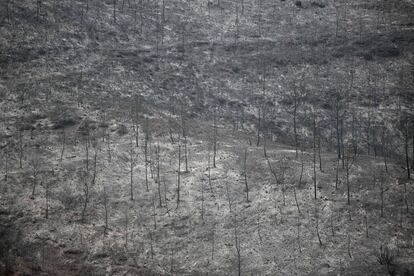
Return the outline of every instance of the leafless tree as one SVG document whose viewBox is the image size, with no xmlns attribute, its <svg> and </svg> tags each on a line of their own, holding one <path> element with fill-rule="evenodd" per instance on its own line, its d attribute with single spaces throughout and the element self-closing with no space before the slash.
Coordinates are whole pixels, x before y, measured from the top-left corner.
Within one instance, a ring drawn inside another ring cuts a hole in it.
<svg viewBox="0 0 414 276">
<path fill-rule="evenodd" d="M 61 136 L 62 143 L 62 147 L 60 157 L 60 162 L 62 162 L 64 154 L 66 142 L 66 134 L 65 130 L 62 130 L 62 138 Z"/>
<path fill-rule="evenodd" d="M 297 220 L 297 235 L 298 249 L 300 253 L 302 252 L 301 247 L 300 232 L 300 215 L 298 215 Z"/>
<path fill-rule="evenodd" d="M 243 170 L 242 175 L 244 178 L 245 189 L 246 195 L 246 202 L 249 202 L 249 188 L 247 178 L 247 147 L 244 151 L 243 166 Z"/>
<path fill-rule="evenodd" d="M 346 177 L 347 193 L 347 204 L 350 205 L 350 171 L 354 163 L 355 159 L 353 155 L 351 153 L 351 149 L 349 145 L 348 146 L 347 144 L 346 149 L 344 149 L 344 154 L 343 158 L 345 166 Z"/>
<path fill-rule="evenodd" d="M 157 144 L 156 149 L 156 153 L 157 171 L 157 176 L 156 180 L 158 188 L 159 208 L 160 207 L 162 207 L 162 203 L 161 186 L 160 169 L 160 147 L 158 142 Z"/>
<path fill-rule="evenodd" d="M 105 225 L 104 226 L 104 235 L 106 235 L 109 228 L 108 225 L 109 210 L 108 209 L 108 195 L 106 190 L 106 186 L 104 186 L 103 191 L 103 196 L 104 214 L 104 221 Z"/>
<path fill-rule="evenodd" d="M 216 168 L 216 162 L 217 144 L 217 133 L 216 116 L 216 110 L 214 110 L 213 113 L 213 168 Z"/>
<path fill-rule="evenodd" d="M 380 199 L 381 203 L 380 212 L 380 217 L 384 217 L 384 210 L 385 198 L 384 200 L 385 192 L 390 188 L 387 188 L 385 187 L 386 177 L 384 172 L 382 171 L 381 170 L 380 177 Z"/>
<path fill-rule="evenodd" d="M 204 225 L 204 180 L 201 180 L 201 217 Z"/>
<path fill-rule="evenodd" d="M 33 199 L 35 195 L 35 191 L 39 180 L 39 175 L 41 172 L 41 171 L 43 164 L 43 159 L 41 155 L 41 152 L 37 151 L 33 153 L 29 160 L 29 165 L 32 176 L 32 189 L 31 198 Z"/>
<path fill-rule="evenodd" d="M 236 213 L 234 216 L 234 233 L 235 243 L 237 262 L 237 271 L 239 276 L 241 276 L 241 251 L 240 240 L 238 231 L 237 218 Z"/>
<path fill-rule="evenodd" d="M 319 244 L 322 248 L 323 245 L 320 234 L 319 229 L 319 213 L 318 208 L 319 207 L 315 206 L 315 214 L 316 226 L 315 226 L 316 228 L 316 232 L 319 243 Z"/>
<path fill-rule="evenodd" d="M 149 147 L 148 145 L 150 138 L 150 129 L 148 117 L 146 117 L 145 120 L 145 126 L 144 130 L 145 136 L 144 153 L 145 171 L 145 184 L 147 192 L 149 192 L 148 177 L 148 165 L 150 161 L 148 157 L 148 151 Z"/>
<path fill-rule="evenodd" d="M 180 140 L 178 147 L 178 162 L 177 179 L 177 204 L 176 208 L 178 209 L 180 201 L 180 194 L 181 176 L 181 142 Z"/>
<path fill-rule="evenodd" d="M 130 174 L 130 200 L 132 201 L 134 200 L 133 185 L 133 173 L 136 160 L 135 155 L 132 139 L 132 135 L 130 138 L 129 149 L 129 156 Z"/>
<path fill-rule="evenodd" d="M 89 177 L 89 173 L 84 171 L 81 171 L 80 174 L 80 180 L 83 186 L 82 188 L 83 194 L 83 205 L 81 215 L 81 222 L 84 223 L 86 219 L 86 212 L 90 198 L 90 188 Z"/>
<path fill-rule="evenodd" d="M 116 10 L 117 0 L 113 0 L 113 20 L 115 24 L 116 22 Z"/>
<path fill-rule="evenodd" d="M 313 175 L 314 191 L 314 195 L 315 201 L 317 198 L 317 186 L 316 167 L 316 126 L 316 112 L 317 111 L 313 110 Z"/>
</svg>

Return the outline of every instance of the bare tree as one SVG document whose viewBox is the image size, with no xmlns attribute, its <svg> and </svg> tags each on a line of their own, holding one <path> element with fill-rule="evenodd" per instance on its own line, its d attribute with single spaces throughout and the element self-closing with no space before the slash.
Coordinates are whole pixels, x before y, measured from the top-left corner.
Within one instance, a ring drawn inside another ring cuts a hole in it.
<svg viewBox="0 0 414 276">
<path fill-rule="evenodd" d="M 201 217 L 204 225 L 204 180 L 202 180 L 201 183 Z"/>
<path fill-rule="evenodd" d="M 249 202 L 249 188 L 247 180 L 247 147 L 244 151 L 243 166 L 243 170 L 242 175 L 244 178 L 245 189 L 246 195 L 246 202 Z"/>
<path fill-rule="evenodd" d="M 347 190 L 347 204 L 350 205 L 350 171 L 352 167 L 355 160 L 354 156 L 351 154 L 351 150 L 349 146 L 347 146 L 344 152 L 345 155 L 344 155 L 343 159 L 345 163 L 346 180 Z"/>
<path fill-rule="evenodd" d="M 293 95 L 292 99 L 293 103 L 292 109 L 293 113 L 293 125 L 294 135 L 295 151 L 296 159 L 298 156 L 298 148 L 299 146 L 297 128 L 297 123 L 298 111 L 301 101 L 301 97 L 297 90 L 296 86 L 294 86 L 293 91 Z"/>
<path fill-rule="evenodd" d="M 51 182 L 49 179 L 45 181 L 45 218 L 48 219 L 49 217 L 49 206 L 50 192 L 50 188 Z"/>
<path fill-rule="evenodd" d="M 23 145 L 23 131 L 21 130 L 18 131 L 19 145 L 19 168 L 22 169 L 22 161 L 24 156 Z"/>
<path fill-rule="evenodd" d="M 179 141 L 178 150 L 178 162 L 177 179 L 177 204 L 176 209 L 178 209 L 180 201 L 180 193 L 181 175 L 181 141 Z"/>
<path fill-rule="evenodd" d="M 117 0 L 113 0 L 113 20 L 115 24 L 116 22 L 116 10 Z"/>
<path fill-rule="evenodd" d="M 208 179 L 210 190 L 211 193 L 214 194 L 212 186 L 211 177 L 211 163 L 210 159 L 212 158 L 210 158 L 211 152 L 210 154 L 211 150 L 211 146 L 209 143 L 208 148 Z"/>
<path fill-rule="evenodd" d="M 107 133 L 107 150 L 108 156 L 108 160 L 110 163 L 112 159 L 111 148 L 111 138 L 109 130 Z"/>
<path fill-rule="evenodd" d="M 385 175 L 383 171 L 381 171 L 380 178 L 380 199 L 381 203 L 380 212 L 380 217 L 384 217 L 384 201 L 385 201 L 384 197 L 385 193 L 389 188 L 385 188 L 385 185 L 386 179 Z"/>
<path fill-rule="evenodd" d="M 320 234 L 319 229 L 319 213 L 318 208 L 319 207 L 315 206 L 315 212 L 316 228 L 316 232 L 319 243 L 319 244 L 322 248 L 323 245 Z"/>
<path fill-rule="evenodd" d="M 130 174 L 130 200 L 132 201 L 134 200 L 133 185 L 133 173 L 135 162 L 135 154 L 132 140 L 132 136 L 130 137 L 129 150 L 129 156 Z"/>
<path fill-rule="evenodd" d="M 237 262 L 237 267 L 238 275 L 241 276 L 241 249 L 239 237 L 238 231 L 237 218 L 236 213 L 234 216 L 234 233 L 235 243 Z"/>
<path fill-rule="evenodd" d="M 61 136 L 62 143 L 62 147 L 60 157 L 60 162 L 62 162 L 64 154 L 66 142 L 66 134 L 65 130 L 62 130 L 62 138 Z"/>
<path fill-rule="evenodd" d="M 185 118 L 184 116 L 183 107 L 181 107 L 181 122 L 182 136 L 184 140 L 184 152 L 185 170 L 186 174 L 188 171 L 188 158 L 187 141 L 187 134 L 188 130 Z"/>
<path fill-rule="evenodd" d="M 160 207 L 162 207 L 162 202 L 161 187 L 160 170 L 160 147 L 158 141 L 157 143 L 156 149 L 156 153 L 157 171 L 157 176 L 156 180 L 158 188 L 159 208 Z"/>
<path fill-rule="evenodd" d="M 301 248 L 300 233 L 300 215 L 298 215 L 297 220 L 297 236 L 298 248 L 300 253 L 302 252 Z"/>
<path fill-rule="evenodd" d="M 31 198 L 33 199 L 35 195 L 35 191 L 38 183 L 39 174 L 41 173 L 41 169 L 43 165 L 43 160 L 39 151 L 35 151 L 37 152 L 33 153 L 29 160 L 29 166 L 31 171 L 32 177 L 32 189 Z"/>
<path fill-rule="evenodd" d="M 109 228 L 108 225 L 108 218 L 109 214 L 108 205 L 108 197 L 106 189 L 106 186 L 104 186 L 103 191 L 103 196 L 104 214 L 104 224 L 105 222 L 104 229 L 104 235 L 106 235 Z"/>
<path fill-rule="evenodd" d="M 124 212 L 125 223 L 124 226 L 124 246 L 127 250 L 128 246 L 128 236 L 129 217 L 128 219 L 129 208 L 127 207 L 125 207 Z"/>
<path fill-rule="evenodd" d="M 258 116 L 256 130 L 257 128 L 257 141 L 256 146 L 258 147 L 260 144 L 260 139 L 261 123 L 261 109 L 262 108 L 258 107 Z"/>
<path fill-rule="evenodd" d="M 149 192 L 148 177 L 148 165 L 150 161 L 149 162 L 148 155 L 148 145 L 150 138 L 150 133 L 148 117 L 146 117 L 145 120 L 145 126 L 144 130 L 145 134 L 144 154 L 145 170 L 145 184 L 147 192 Z"/>
<path fill-rule="evenodd" d="M 88 172 L 82 171 L 80 176 L 80 180 L 83 186 L 82 188 L 83 194 L 83 205 L 81 215 L 81 222 L 84 223 L 86 218 L 86 212 L 90 198 L 90 191 L 89 174 Z"/>
<path fill-rule="evenodd" d="M 317 199 L 317 187 L 316 168 L 316 112 L 317 111 L 313 110 L 313 174 L 314 192 L 314 198 Z"/>
<path fill-rule="evenodd" d="M 216 110 L 214 110 L 213 113 L 213 168 L 216 168 L 216 161 L 217 143 L 217 133 L 216 116 Z"/>
</svg>

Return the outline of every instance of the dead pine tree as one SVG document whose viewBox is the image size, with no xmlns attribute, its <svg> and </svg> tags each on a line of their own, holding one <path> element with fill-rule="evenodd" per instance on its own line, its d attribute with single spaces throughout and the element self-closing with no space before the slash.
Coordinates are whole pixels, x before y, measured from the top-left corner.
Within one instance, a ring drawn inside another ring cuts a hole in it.
<svg viewBox="0 0 414 276">
<path fill-rule="evenodd" d="M 107 150 L 108 156 L 108 160 L 110 163 L 112 159 L 111 148 L 111 140 L 110 131 L 107 131 Z"/>
<path fill-rule="evenodd" d="M 241 276 L 241 249 L 239 236 L 238 229 L 237 221 L 237 217 L 238 216 L 234 215 L 234 233 L 235 243 L 237 262 L 237 268 L 238 276 Z"/>
<path fill-rule="evenodd" d="M 213 168 L 216 168 L 216 162 L 217 144 L 217 131 L 216 114 L 216 110 L 214 110 L 213 113 Z"/>
<path fill-rule="evenodd" d="M 115 25 L 116 22 L 116 10 L 117 0 L 113 0 L 113 21 Z"/>
<path fill-rule="evenodd" d="M 109 230 L 108 223 L 109 212 L 108 207 L 108 197 L 106 189 L 106 188 L 104 185 L 103 192 L 103 196 L 104 214 L 104 235 L 106 235 L 108 230 Z"/>
<path fill-rule="evenodd" d="M 10 2 L 12 1 L 8 0 L 7 0 L 5 6 L 6 4 L 6 12 L 7 24 L 11 24 L 11 12 L 12 8 L 10 6 Z"/>
<path fill-rule="evenodd" d="M 265 107 L 263 107 L 263 111 L 262 128 L 263 144 L 263 153 L 265 158 L 267 158 L 267 151 L 266 147 L 267 145 L 267 141 L 266 137 L 267 133 L 266 123 L 265 119 L 266 120 L 265 114 L 266 115 L 265 111 Z"/>
<path fill-rule="evenodd" d="M 293 98 L 293 121 L 294 135 L 295 149 L 295 153 L 296 159 L 298 156 L 298 143 L 297 124 L 297 115 L 300 102 L 299 95 L 295 85 L 294 89 Z"/>
<path fill-rule="evenodd" d="M 229 207 L 229 212 L 232 213 L 232 205 L 233 201 L 232 201 L 229 188 L 228 181 L 224 182 L 226 183 L 226 196 L 228 201 Z"/>
<path fill-rule="evenodd" d="M 322 247 L 323 245 L 320 234 L 319 229 L 319 215 L 318 208 L 319 207 L 315 206 L 315 212 L 316 228 L 316 233 L 318 240 L 320 246 Z"/>
<path fill-rule="evenodd" d="M 247 147 L 244 152 L 243 165 L 243 174 L 242 174 L 244 178 L 245 189 L 246 195 L 246 202 L 249 202 L 249 190 L 247 178 Z"/>
<path fill-rule="evenodd" d="M 334 214 L 333 212 L 330 216 L 330 222 L 332 237 L 336 236 L 335 235 L 334 219 L 334 217 L 333 219 Z"/>
<path fill-rule="evenodd" d="M 24 155 L 23 146 L 24 148 L 23 141 L 23 131 L 21 130 L 18 131 L 19 145 L 19 167 L 21 170 L 23 166 L 22 163 Z"/>
<path fill-rule="evenodd" d="M 93 163 L 92 180 L 92 186 L 94 186 L 96 182 L 97 175 L 97 171 L 98 161 L 97 163 L 98 157 L 98 153 L 99 149 L 97 141 L 95 141 L 94 146 L 94 152 Z"/>
<path fill-rule="evenodd" d="M 177 200 L 176 209 L 178 209 L 180 201 L 180 193 L 181 175 L 181 141 L 179 141 L 178 150 L 178 162 L 177 179 Z"/>
<path fill-rule="evenodd" d="M 145 130 L 144 150 L 144 154 L 145 170 L 145 181 L 146 191 L 149 192 L 148 175 L 148 165 L 149 161 L 148 156 L 148 145 L 150 137 L 149 130 L 150 132 L 149 127 L 148 117 L 146 117 L 145 120 L 145 127 L 144 132 Z"/>
<path fill-rule="evenodd" d="M 88 126 L 87 127 L 85 141 L 85 158 L 86 170 L 89 174 L 89 155 L 90 139 L 90 134 Z"/>
<path fill-rule="evenodd" d="M 31 173 L 32 183 L 32 188 L 31 199 L 34 199 L 39 176 L 43 162 L 43 161 L 40 155 L 42 153 L 38 152 L 35 152 L 31 158 L 29 160 L 29 165 Z"/>
<path fill-rule="evenodd" d="M 343 158 L 345 166 L 346 179 L 347 191 L 347 204 L 350 205 L 350 171 L 353 165 L 354 161 L 355 160 L 353 155 L 351 155 L 350 148 L 349 146 L 346 146 L 346 149 L 344 150 L 344 154 Z"/>
<path fill-rule="evenodd" d="M 336 97 L 336 100 L 334 104 L 335 110 L 335 123 L 336 137 L 337 151 L 338 159 L 341 159 L 342 155 L 341 146 L 341 137 L 342 131 L 339 129 L 341 129 L 342 113 L 342 104 L 341 99 L 342 101 L 340 94 L 338 93 Z"/>
<path fill-rule="evenodd" d="M 385 125 L 384 127 L 383 125 L 382 130 L 381 140 L 382 146 L 382 151 L 384 163 L 385 169 L 385 170 L 388 174 L 388 144 L 389 142 L 387 130 Z M 413 140 L 414 142 L 414 139 Z"/>
<path fill-rule="evenodd" d="M 155 201 L 156 201 L 155 196 L 156 198 L 155 194 L 152 198 L 152 203 L 153 211 L 152 215 L 153 219 L 153 226 L 155 231 L 157 228 L 157 220 L 156 216 L 157 216 L 156 210 L 156 206 Z"/>
<path fill-rule="evenodd" d="M 82 182 L 83 188 L 82 186 L 83 196 L 83 205 L 81 213 L 81 222 L 84 223 L 85 223 L 86 219 L 86 211 L 88 206 L 90 195 L 90 191 L 89 174 L 88 172 L 82 171 L 81 173 L 81 177 L 80 181 Z"/>
<path fill-rule="evenodd" d="M 407 115 L 403 116 L 405 117 L 403 121 L 401 122 L 403 131 L 404 143 L 405 160 L 406 166 L 407 175 L 407 179 L 410 179 L 411 177 L 410 165 L 409 158 L 409 125 Z"/>
<path fill-rule="evenodd" d="M 4 156 L 5 162 L 4 160 L 5 165 L 4 172 L 4 181 L 7 181 L 8 179 L 8 169 L 9 163 L 8 165 L 9 161 L 9 153 L 7 149 L 6 148 L 4 152 Z"/>
<path fill-rule="evenodd" d="M 130 200 L 132 201 L 134 200 L 133 185 L 133 171 L 135 163 L 135 156 L 133 144 L 132 140 L 132 136 L 130 137 L 129 150 L 129 156 L 130 174 Z"/>
<path fill-rule="evenodd" d="M 158 190 L 159 206 L 160 207 L 162 207 L 162 202 L 161 187 L 160 170 L 160 147 L 158 141 L 157 144 L 156 149 L 156 153 L 157 171 L 157 178 L 156 178 Z"/>
<path fill-rule="evenodd" d="M 301 248 L 300 233 L 300 216 L 298 213 L 297 220 L 297 235 L 298 249 L 300 253 L 302 252 Z"/>
<path fill-rule="evenodd" d="M 187 130 L 186 123 L 183 110 L 182 109 L 184 108 L 181 108 L 181 122 L 182 134 L 184 141 L 184 153 L 185 169 L 185 173 L 188 173 L 188 157 L 187 140 Z"/>
<path fill-rule="evenodd" d="M 124 246 L 127 250 L 128 246 L 128 229 L 129 231 L 128 227 L 129 223 L 128 213 L 129 209 L 127 206 L 124 210 L 125 225 L 124 226 Z"/>
<path fill-rule="evenodd" d="M 212 186 L 211 177 L 211 156 L 210 158 L 211 154 L 211 146 L 209 143 L 208 150 L 208 184 L 209 182 L 210 191 L 213 195 L 214 194 Z"/>
<path fill-rule="evenodd" d="M 335 174 L 335 187 L 336 191 L 338 189 L 339 179 L 339 169 L 340 159 L 338 158 L 336 159 Z"/>
<path fill-rule="evenodd" d="M 261 124 L 261 109 L 262 108 L 258 107 L 258 112 L 257 127 L 256 126 L 257 130 L 257 139 L 256 146 L 258 147 L 260 144 L 260 140 Z"/>
<path fill-rule="evenodd" d="M 321 153 L 322 149 L 321 144 L 321 128 L 319 128 L 318 131 L 318 154 L 319 164 L 319 168 L 320 172 L 323 172 L 322 165 L 322 157 Z"/>
<path fill-rule="evenodd" d="M 314 198 L 316 201 L 317 197 L 317 187 L 316 168 L 316 112 L 314 108 L 313 113 L 313 174 L 314 192 Z"/>
<path fill-rule="evenodd" d="M 50 182 L 48 179 L 45 183 L 45 218 L 48 219 L 49 217 L 49 205 L 50 189 Z"/>
<path fill-rule="evenodd" d="M 60 162 L 62 162 L 64 154 L 66 142 L 66 134 L 65 130 L 62 130 L 62 135 L 61 139 L 62 143 L 62 147 L 60 155 Z"/>
<path fill-rule="evenodd" d="M 297 197 L 296 187 L 294 185 L 293 187 L 294 193 L 294 197 L 296 205 L 298 212 L 299 216 L 301 212 L 300 210 L 299 203 Z"/>
<path fill-rule="evenodd" d="M 384 200 L 385 192 L 390 188 L 385 188 L 385 184 L 386 178 L 383 171 L 381 171 L 380 176 L 380 199 L 381 203 L 380 210 L 380 217 L 383 218 L 384 216 L 384 206 L 385 198 Z"/>
<path fill-rule="evenodd" d="M 301 166 L 299 180 L 298 187 L 300 188 L 302 184 L 303 175 L 304 169 L 304 158 L 303 149 L 301 149 Z"/>
<path fill-rule="evenodd" d="M 201 218 L 204 225 L 204 180 L 201 180 Z"/>
</svg>

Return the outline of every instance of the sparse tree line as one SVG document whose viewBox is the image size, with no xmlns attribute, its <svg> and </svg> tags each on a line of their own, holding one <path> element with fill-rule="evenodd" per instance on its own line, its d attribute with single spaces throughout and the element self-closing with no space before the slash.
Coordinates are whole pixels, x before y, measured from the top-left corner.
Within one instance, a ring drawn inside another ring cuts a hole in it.
<svg viewBox="0 0 414 276">
<path fill-rule="evenodd" d="M 43 139 L 44 133 L 21 129 L 16 130 L 15 135 L 3 139 L 2 148 L 4 181 L 13 181 L 10 177 L 18 170 L 30 172 L 31 186 L 31 199 L 39 197 L 41 191 L 45 200 L 44 217 L 50 219 L 52 212 L 50 205 L 50 197 L 56 185 L 57 177 L 50 161 L 45 161 L 50 157 L 58 157 L 56 161 L 63 166 L 68 158 L 73 158 L 72 153 L 83 162 L 72 171 L 77 174 L 74 182 L 78 183 L 78 222 L 88 223 L 95 208 L 103 208 L 104 233 L 110 231 L 111 195 L 108 195 L 106 180 L 100 176 L 100 171 L 110 168 L 111 164 L 122 163 L 125 169 L 124 176 L 129 178 L 128 185 L 124 190 L 131 201 L 137 201 L 141 193 L 150 193 L 150 200 L 147 205 L 150 210 L 153 230 L 147 230 L 153 248 L 153 236 L 163 211 L 169 216 L 174 212 L 178 211 L 183 201 L 182 197 L 187 191 L 183 190 L 182 177 L 191 173 L 189 162 L 191 134 L 190 121 L 186 114 L 185 108 L 181 106 L 179 114 L 163 122 L 159 122 L 148 115 L 149 112 L 138 99 L 131 103 L 131 108 L 125 124 L 118 124 L 116 128 L 110 125 L 108 111 L 102 112 L 99 122 L 84 121 L 73 132 L 64 128 L 58 132 L 57 143 Z M 318 120 L 318 114 L 314 108 L 311 112 L 311 142 L 308 144 L 294 143 L 294 156 L 275 155 L 269 148 L 262 153 L 267 164 L 270 178 L 270 186 L 274 188 L 275 205 L 280 216 L 280 222 L 287 221 L 283 209 L 293 199 L 297 209 L 297 236 L 299 252 L 301 252 L 301 233 L 302 217 L 307 212 L 298 193 L 307 186 L 308 177 L 304 177 L 304 168 L 311 168 L 312 197 L 319 199 L 320 184 L 317 177 L 320 172 L 334 168 L 332 174 L 336 174 L 335 189 L 346 189 L 347 204 L 351 205 L 352 191 L 356 192 L 350 179 L 351 171 L 364 150 L 368 155 L 368 149 L 359 148 L 355 150 L 353 140 L 353 129 L 347 131 L 346 139 L 339 136 L 342 131 L 337 131 L 336 160 L 333 165 L 327 164 L 321 157 L 321 138 L 322 122 Z M 256 198 L 251 196 L 253 189 L 257 189 L 253 176 L 255 172 L 250 169 L 257 156 L 257 146 L 265 146 L 264 142 L 259 142 L 260 136 L 255 136 L 258 143 L 254 145 L 247 143 L 238 153 L 239 162 L 240 184 L 226 183 L 226 195 L 230 214 L 233 218 L 234 242 L 236 251 L 237 269 L 241 274 L 243 250 L 238 221 L 240 200 L 233 189 L 243 191 L 246 205 Z M 211 173 L 220 165 L 217 157 L 220 144 L 219 124 L 225 124 L 220 118 L 217 110 L 213 110 L 210 115 L 206 140 L 206 180 L 200 184 L 200 217 L 204 224 L 208 197 L 216 195 Z M 381 176 L 373 179 L 372 186 L 367 190 L 378 191 L 380 202 L 380 217 L 385 217 L 387 186 L 392 177 L 388 175 L 384 161 Z M 319 214 L 319 201 L 315 201 L 314 223 L 316 236 L 320 246 L 324 245 Z M 410 207 L 405 192 L 402 198 L 401 222 L 409 211 Z M 164 168 L 175 167 L 176 182 L 166 181 Z M 129 233 L 129 214 L 125 212 L 125 246 L 128 247 Z M 369 216 L 365 215 L 366 235 L 369 236 Z M 334 117 L 334 127 L 338 121 L 343 128 L 343 117 Z M 171 160 L 160 159 L 169 151 Z M 348 207 L 349 222 L 355 216 Z M 384 160 L 379 150 L 376 155 L 379 160 Z M 331 226 L 332 236 L 335 236 L 335 227 Z M 351 127 L 353 122 L 353 118 L 346 121 Z M 142 180 L 137 181 L 137 175 L 144 173 L 144 177 L 138 176 Z M 165 149 L 165 141 L 171 145 Z M 334 116 L 342 113 L 335 110 Z M 53 147 L 59 149 L 52 154 Z M 141 166 L 144 170 L 137 170 L 137 166 Z M 102 194 L 101 189 L 96 185 L 103 185 Z M 303 141 L 302 137 L 293 141 Z M 347 250 L 351 253 L 351 244 Z M 406 134 L 404 127 L 402 134 Z M 407 144 L 403 143 L 403 150 Z M 155 254 L 151 248 L 151 255 Z"/>
</svg>

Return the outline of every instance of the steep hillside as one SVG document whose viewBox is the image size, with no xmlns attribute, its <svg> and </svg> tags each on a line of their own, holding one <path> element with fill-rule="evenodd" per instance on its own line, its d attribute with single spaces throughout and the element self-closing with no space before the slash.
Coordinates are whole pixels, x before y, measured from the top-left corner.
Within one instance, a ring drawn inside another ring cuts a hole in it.
<svg viewBox="0 0 414 276">
<path fill-rule="evenodd" d="M 0 275 L 376 275 L 410 275 L 414 273 L 413 215 L 414 125 L 414 5 L 413 1 L 292 1 L 248 0 L 230 1 L 68 0 L 12 1 L 1 2 L 0 26 Z"/>
</svg>

